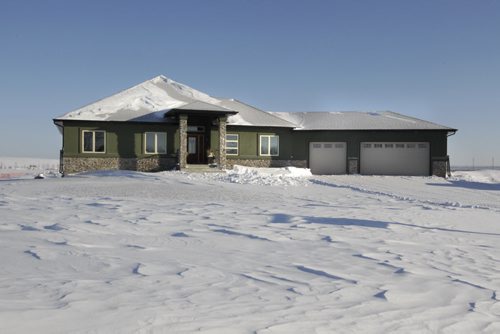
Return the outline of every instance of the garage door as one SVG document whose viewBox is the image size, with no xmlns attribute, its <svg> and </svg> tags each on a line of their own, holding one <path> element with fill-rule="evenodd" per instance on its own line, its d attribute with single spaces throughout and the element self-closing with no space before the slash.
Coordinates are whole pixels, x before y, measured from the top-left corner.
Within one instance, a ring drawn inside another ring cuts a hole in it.
<svg viewBox="0 0 500 334">
<path fill-rule="evenodd" d="M 347 146 L 345 142 L 311 142 L 309 150 L 310 154 L 309 159 L 309 166 L 313 174 L 323 175 L 336 174 L 346 174 L 346 148 Z"/>
<path fill-rule="evenodd" d="M 361 142 L 360 167 L 361 174 L 370 175 L 420 175 L 425 176 L 430 174 L 430 144 L 426 142 Z"/>
</svg>

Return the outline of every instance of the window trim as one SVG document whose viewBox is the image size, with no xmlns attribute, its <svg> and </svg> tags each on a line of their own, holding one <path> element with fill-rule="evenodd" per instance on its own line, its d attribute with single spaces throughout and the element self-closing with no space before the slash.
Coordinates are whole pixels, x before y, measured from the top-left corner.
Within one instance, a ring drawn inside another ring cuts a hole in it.
<svg viewBox="0 0 500 334">
<path fill-rule="evenodd" d="M 226 140 L 225 138 L 226 148 L 225 146 L 226 155 L 234 156 L 238 156 L 239 154 L 239 134 L 233 133 L 226 133 Z M 228 147 L 227 144 L 229 142 L 236 142 L 236 147 Z M 230 135 L 236 136 L 236 139 L 234 140 L 228 140 L 227 136 Z M 228 153 L 227 149 L 236 149 L 236 153 Z"/>
<path fill-rule="evenodd" d="M 82 130 L 81 133 L 81 152 L 87 154 L 105 154 L 106 152 L 107 145 L 106 144 L 107 135 L 105 130 Z M 96 145 L 95 136 L 96 132 L 102 132 L 104 135 L 104 150 L 101 152 L 96 150 L 95 143 Z M 92 133 L 92 151 L 85 150 L 85 133 Z"/>
<path fill-rule="evenodd" d="M 167 144 L 167 132 L 157 131 L 146 131 L 145 133 L 144 131 L 143 142 L 144 143 L 143 148 L 144 154 L 151 155 L 156 155 L 167 154 L 168 149 Z M 160 133 L 165 134 L 165 152 L 158 152 L 158 134 Z M 154 134 L 154 152 L 148 152 L 147 149 L 147 134 Z"/>
<path fill-rule="evenodd" d="M 269 134 L 262 134 L 264 135 L 259 135 L 259 156 L 279 156 L 279 135 Z M 271 154 L 271 139 L 272 137 L 276 137 L 278 146 L 277 149 L 277 153 L 275 154 Z M 263 138 L 267 138 L 268 144 L 268 153 L 262 153 L 262 146 Z"/>
</svg>

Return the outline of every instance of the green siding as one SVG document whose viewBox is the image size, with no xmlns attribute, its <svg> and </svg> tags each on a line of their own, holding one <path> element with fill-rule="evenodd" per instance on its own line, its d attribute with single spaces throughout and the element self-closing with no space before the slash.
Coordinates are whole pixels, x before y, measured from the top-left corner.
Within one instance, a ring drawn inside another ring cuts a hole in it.
<svg viewBox="0 0 500 334">
<path fill-rule="evenodd" d="M 288 128 L 254 127 L 227 125 L 227 133 L 239 134 L 239 156 L 229 156 L 233 159 L 264 159 L 287 160 L 309 160 L 309 143 L 315 141 L 332 141 L 347 142 L 348 149 L 347 153 L 348 157 L 359 157 L 360 151 L 360 143 L 366 141 L 390 141 L 394 142 L 417 141 L 430 142 L 431 157 L 443 157 L 447 155 L 447 132 L 431 130 L 409 131 L 318 131 L 294 131 Z M 64 156 L 69 157 L 83 156 L 90 157 L 106 157 L 139 158 L 151 156 L 144 154 L 144 132 L 151 131 L 167 132 L 167 156 L 175 156 L 180 146 L 178 125 L 170 124 L 111 122 L 64 122 Z M 102 154 L 81 153 L 81 130 L 106 130 L 106 153 Z M 259 135 L 270 134 L 279 136 L 279 156 L 259 156 Z M 210 137 L 209 144 L 212 151 L 217 152 L 219 144 L 217 127 L 207 125 L 207 133 Z"/>
<path fill-rule="evenodd" d="M 431 156 L 442 157 L 447 155 L 447 131 L 433 131 L 429 130 L 415 131 L 399 131 L 381 130 L 379 131 L 295 131 L 293 138 L 293 151 L 295 159 L 308 159 L 309 151 L 309 143 L 317 141 L 347 142 L 347 153 L 348 157 L 359 157 L 360 153 L 360 146 L 361 142 L 374 142 L 378 141 L 401 142 L 430 142 Z"/>
<path fill-rule="evenodd" d="M 92 157 L 121 157 L 123 158 L 146 157 L 152 156 L 149 154 L 144 154 L 144 132 L 167 132 L 167 156 L 172 156 L 176 155 L 179 140 L 178 127 L 174 125 L 139 123 L 90 122 L 66 122 L 64 125 L 64 156 L 69 157 L 83 156 Z M 106 131 L 106 153 L 82 153 L 82 139 L 81 134 L 82 130 L 102 130 Z"/>
<path fill-rule="evenodd" d="M 227 126 L 227 134 L 239 134 L 239 156 L 229 156 L 233 159 L 271 159 L 282 160 L 293 159 L 293 136 L 295 135 L 291 130 L 286 128 L 256 127 L 247 127 Z M 259 135 L 275 135 L 279 136 L 279 156 L 259 156 Z"/>
</svg>

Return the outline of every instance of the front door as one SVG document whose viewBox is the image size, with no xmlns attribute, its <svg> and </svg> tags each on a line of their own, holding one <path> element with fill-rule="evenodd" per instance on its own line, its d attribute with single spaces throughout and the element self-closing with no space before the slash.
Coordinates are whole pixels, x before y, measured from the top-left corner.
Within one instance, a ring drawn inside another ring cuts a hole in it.
<svg viewBox="0 0 500 334">
<path fill-rule="evenodd" d="M 187 152 L 188 150 L 187 163 L 190 164 L 201 164 L 205 163 L 205 155 L 204 134 L 187 134 Z"/>
</svg>

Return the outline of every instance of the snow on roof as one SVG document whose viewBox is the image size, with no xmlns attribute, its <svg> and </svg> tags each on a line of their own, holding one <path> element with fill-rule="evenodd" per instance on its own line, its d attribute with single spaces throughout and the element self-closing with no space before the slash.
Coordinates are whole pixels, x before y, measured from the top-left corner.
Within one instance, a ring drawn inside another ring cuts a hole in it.
<svg viewBox="0 0 500 334">
<path fill-rule="evenodd" d="M 164 122 L 172 121 L 164 116 L 171 110 L 195 110 L 233 113 L 228 117 L 228 125 L 249 126 L 285 127 L 301 130 L 397 130 L 425 129 L 440 130 L 455 130 L 450 128 L 422 120 L 387 111 L 379 112 L 266 112 L 234 99 L 228 99 L 216 98 L 161 75 L 123 91 L 70 112 L 54 120 L 123 121 Z"/>
<path fill-rule="evenodd" d="M 220 105 L 228 109 L 238 111 L 238 114 L 228 117 L 228 125 L 253 126 L 285 127 L 294 128 L 296 125 L 271 114 L 234 99 L 221 99 Z"/>
<path fill-rule="evenodd" d="M 393 112 L 389 111 L 380 111 L 378 112 L 270 112 L 270 113 L 287 121 L 296 124 L 296 130 L 443 130 L 454 131 L 455 129 Z"/>
<path fill-rule="evenodd" d="M 76 120 L 109 121 L 129 121 L 134 120 L 160 122 L 164 120 L 165 112 L 175 108 L 179 108 L 191 103 L 202 102 L 212 105 L 217 105 L 220 101 L 204 93 L 170 79 L 162 75 L 160 75 L 123 91 L 68 113 L 62 116 L 57 118 L 57 120 Z"/>
</svg>

